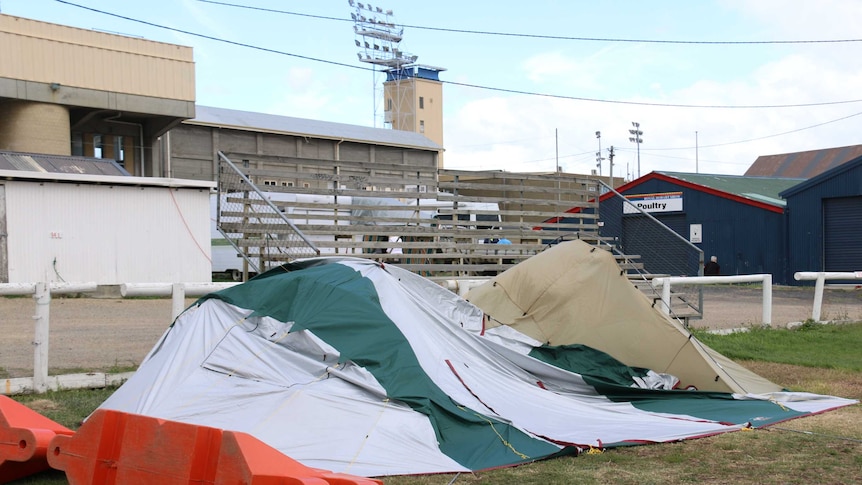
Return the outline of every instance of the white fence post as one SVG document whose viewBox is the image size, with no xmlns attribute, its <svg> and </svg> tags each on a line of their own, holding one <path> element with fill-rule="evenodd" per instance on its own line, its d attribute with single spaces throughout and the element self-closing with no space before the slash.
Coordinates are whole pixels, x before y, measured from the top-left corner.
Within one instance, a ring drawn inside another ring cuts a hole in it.
<svg viewBox="0 0 862 485">
<path fill-rule="evenodd" d="M 172 308 L 171 321 L 173 322 L 180 314 L 184 310 L 185 302 L 185 285 L 182 283 L 173 283 L 171 288 L 172 302 Z"/>
<path fill-rule="evenodd" d="M 662 287 L 662 304 L 661 308 L 662 312 L 666 315 L 670 315 L 671 295 L 671 282 L 669 278 L 663 280 Z"/>
<path fill-rule="evenodd" d="M 822 309 L 823 293 L 825 285 L 825 274 L 821 272 L 817 276 L 815 286 L 815 292 L 812 313 L 812 319 L 815 321 L 820 321 Z"/>
<path fill-rule="evenodd" d="M 34 347 L 34 373 L 33 382 L 34 390 L 39 393 L 47 391 L 48 373 L 50 311 L 51 294 L 47 283 L 40 282 L 35 285 L 35 292 L 33 296 L 36 302 L 36 310 L 33 318 L 35 321 L 35 334 L 33 343 Z"/>
<path fill-rule="evenodd" d="M 772 313 L 772 282 L 773 278 L 771 274 L 765 274 L 762 285 L 763 286 L 762 321 L 763 325 L 771 325 Z"/>
</svg>

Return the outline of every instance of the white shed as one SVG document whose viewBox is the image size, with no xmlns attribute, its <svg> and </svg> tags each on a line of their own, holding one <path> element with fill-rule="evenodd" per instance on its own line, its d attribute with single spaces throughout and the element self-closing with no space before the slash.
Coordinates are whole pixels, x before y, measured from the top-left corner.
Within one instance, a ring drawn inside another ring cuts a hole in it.
<svg viewBox="0 0 862 485">
<path fill-rule="evenodd" d="M 176 179 L 9 170 L 0 170 L 0 282 L 29 283 L 42 281 L 95 282 L 100 285 L 115 285 L 130 282 L 211 282 L 211 256 L 209 222 L 209 198 L 215 187 L 215 182 Z"/>
</svg>

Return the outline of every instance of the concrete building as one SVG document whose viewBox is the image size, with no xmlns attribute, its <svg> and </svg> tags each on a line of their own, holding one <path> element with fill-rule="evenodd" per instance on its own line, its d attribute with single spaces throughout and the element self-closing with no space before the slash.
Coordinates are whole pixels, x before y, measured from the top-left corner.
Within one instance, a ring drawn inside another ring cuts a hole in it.
<svg viewBox="0 0 862 485">
<path fill-rule="evenodd" d="M 419 133 L 361 126 L 218 108 L 198 106 L 195 118 L 182 122 L 162 138 L 158 145 L 158 162 L 170 177 L 186 178 L 200 180 L 216 180 L 216 169 L 219 151 L 242 163 L 247 163 L 256 169 L 269 170 L 269 175 L 258 177 L 254 182 L 263 187 L 270 186 L 305 188 L 319 188 L 325 179 L 320 175 L 337 162 L 356 162 L 360 169 L 362 162 L 421 167 L 425 170 L 436 170 L 441 147 Z"/>
<path fill-rule="evenodd" d="M 155 160 L 153 148 L 159 137 L 183 120 L 194 117 L 195 83 L 192 49 L 188 47 L 70 27 L 0 14 L 0 109 L 0 150 L 114 159 L 132 175 L 161 177 L 166 174 Z"/>
<path fill-rule="evenodd" d="M 410 65 L 386 71 L 387 78 L 384 84 L 384 97 L 386 105 L 384 112 L 385 120 L 393 129 L 420 133 L 441 147 L 444 147 L 443 126 L 443 93 L 439 75 L 443 68 L 419 65 Z M 442 152 L 439 166 L 443 169 Z"/>
</svg>

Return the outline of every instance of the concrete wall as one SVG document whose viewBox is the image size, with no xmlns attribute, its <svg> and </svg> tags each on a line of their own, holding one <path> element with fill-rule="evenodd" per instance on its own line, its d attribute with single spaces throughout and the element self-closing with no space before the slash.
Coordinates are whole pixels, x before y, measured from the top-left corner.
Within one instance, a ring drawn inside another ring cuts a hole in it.
<svg viewBox="0 0 862 485">
<path fill-rule="evenodd" d="M 161 151 L 169 154 L 170 176 L 198 180 L 215 180 L 215 164 L 218 151 L 232 154 L 231 159 L 240 164 L 244 160 L 252 160 L 253 168 L 272 172 L 269 178 L 281 182 L 297 182 L 296 178 L 287 175 L 296 171 L 315 172 L 331 170 L 335 160 L 363 163 L 376 163 L 400 165 L 415 165 L 436 170 L 436 151 L 395 147 L 286 134 L 266 133 L 234 129 L 210 127 L 184 123 L 170 130 L 169 136 L 163 138 L 164 147 Z"/>
</svg>

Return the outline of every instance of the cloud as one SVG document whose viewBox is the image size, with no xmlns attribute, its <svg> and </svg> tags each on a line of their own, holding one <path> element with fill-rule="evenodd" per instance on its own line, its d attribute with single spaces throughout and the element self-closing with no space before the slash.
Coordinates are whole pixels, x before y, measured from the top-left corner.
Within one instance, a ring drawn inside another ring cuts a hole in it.
<svg viewBox="0 0 862 485">
<path fill-rule="evenodd" d="M 593 133 L 601 130 L 603 155 L 607 158 L 607 147 L 615 145 L 617 172 L 636 175 L 637 146 L 628 140 L 631 121 L 639 121 L 644 134 L 640 152 L 641 175 L 653 170 L 690 171 L 742 174 L 758 156 L 857 144 L 858 118 L 829 122 L 862 112 L 862 103 L 790 108 L 733 109 L 683 108 L 564 100 L 529 96 L 507 96 L 473 92 L 473 100 L 462 101 L 446 120 L 447 166 L 461 164 L 465 167 L 490 166 L 511 170 L 524 166 L 548 166 L 548 155 L 555 153 L 547 135 L 559 129 L 562 166 L 568 171 L 587 173 L 596 166 L 594 153 L 599 147 Z M 558 92 L 581 97 L 635 102 L 724 106 L 820 103 L 860 98 L 857 87 L 862 83 L 862 60 L 849 53 L 859 48 L 854 44 L 798 44 L 747 48 L 635 46 L 587 52 L 552 51 L 530 57 L 520 65 L 539 92 Z M 763 30 L 751 36 L 760 39 L 855 38 L 851 19 L 862 17 L 862 4 L 837 1 L 791 9 L 783 2 L 739 2 L 727 0 L 723 4 L 761 22 Z"/>
</svg>

